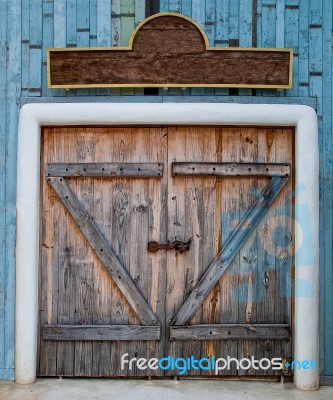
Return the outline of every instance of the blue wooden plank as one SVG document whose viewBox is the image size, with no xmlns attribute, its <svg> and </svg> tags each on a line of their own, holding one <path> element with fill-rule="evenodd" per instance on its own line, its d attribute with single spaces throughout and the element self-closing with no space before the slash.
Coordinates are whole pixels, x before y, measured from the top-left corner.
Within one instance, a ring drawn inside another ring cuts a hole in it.
<svg viewBox="0 0 333 400">
<path fill-rule="evenodd" d="M 54 47 L 61 48 L 67 47 L 66 46 L 66 25 L 67 21 L 66 6 L 66 0 L 58 0 L 54 2 Z"/>
<path fill-rule="evenodd" d="M 276 47 L 279 48 L 284 48 L 284 39 L 285 29 L 285 1 L 283 0 L 277 0 L 276 3 Z"/>
<path fill-rule="evenodd" d="M 246 0 L 240 0 L 239 5 L 239 47 L 252 47 L 252 3 Z"/>
<path fill-rule="evenodd" d="M 229 2 L 229 39 L 234 39 L 239 40 L 239 1 L 241 0 L 234 0 Z"/>
<path fill-rule="evenodd" d="M 299 3 L 294 0 L 286 0 L 285 17 L 285 47 L 294 49 L 293 72 L 293 85 L 292 89 L 286 90 L 286 96 L 297 96 L 299 89 L 299 34 L 298 36 L 299 28 Z"/>
<path fill-rule="evenodd" d="M 5 255 L 6 265 L 6 277 L 5 284 L 6 296 L 4 324 L 5 328 L 5 333 L 4 342 L 6 351 L 4 363 L 4 369 L 10 369 L 14 367 L 14 324 L 15 270 L 15 230 L 16 222 L 15 218 L 16 204 L 16 182 L 17 136 L 18 108 L 17 99 L 20 95 L 21 83 L 21 0 L 10 3 L 7 12 L 8 63 L 7 80 L 10 83 L 7 88 L 7 126 L 6 155 L 6 247 Z"/>
<path fill-rule="evenodd" d="M 42 24 L 43 28 L 42 53 L 42 66 L 41 64 L 42 72 L 42 96 L 52 96 L 53 94 L 52 90 L 47 88 L 47 71 L 46 60 L 47 48 L 53 47 L 53 37 L 54 15 L 54 2 L 43 2 L 43 20 Z M 22 65 L 22 74 L 24 70 Z"/>
<path fill-rule="evenodd" d="M 109 0 L 98 0 L 97 3 L 97 47 L 103 47 L 112 45 L 112 35 L 111 22 L 112 2 Z M 110 89 L 96 89 L 96 95 L 108 95 L 111 93 Z M 120 15 L 120 9 L 118 13 Z"/>
<path fill-rule="evenodd" d="M 215 39 L 214 46 L 219 47 L 229 47 L 229 0 L 216 0 L 216 20 Z M 215 95 L 221 95 L 225 96 L 229 94 L 229 90 L 222 88 L 216 88 L 215 91 Z"/>
<path fill-rule="evenodd" d="M 186 16 L 191 17 L 192 13 L 192 1 L 190 0 L 183 0 L 181 3 L 181 13 Z"/>
<path fill-rule="evenodd" d="M 90 47 L 96 47 L 97 45 L 97 0 L 90 0 L 89 5 L 89 17 L 90 37 L 89 35 L 90 43 Z"/>
<path fill-rule="evenodd" d="M 310 2 L 310 8 L 309 31 L 309 59 L 310 81 L 311 79 L 311 74 L 315 73 L 322 72 L 322 19 L 320 14 L 321 10 L 321 0 L 316 2 Z"/>
<path fill-rule="evenodd" d="M 261 15 L 262 13 L 261 26 L 261 43 L 262 47 L 269 48 L 275 48 L 276 46 L 276 0 L 263 0 L 262 2 Z M 269 96 L 276 96 L 277 91 L 273 89 L 262 89 L 262 95 Z"/>
<path fill-rule="evenodd" d="M 22 96 L 29 96 L 30 71 L 30 47 L 29 49 L 30 40 L 29 42 L 30 36 L 30 14 L 29 10 L 30 6 L 30 0 L 22 0 L 22 37 L 21 41 L 22 45 L 22 78 L 21 76 L 22 83 L 21 92 Z"/>
<path fill-rule="evenodd" d="M 0 380 L 14 380 L 14 368 L 6 369 L 1 369 L 0 367 Z"/>
<path fill-rule="evenodd" d="M 309 11 L 309 81 L 310 87 L 309 85 L 310 96 L 318 96 L 318 107 L 317 112 L 319 116 L 322 117 L 322 102 L 321 100 L 323 87 L 322 86 L 322 55 L 323 57 L 322 48 L 322 1 L 311 1 Z M 318 126 L 322 129 L 322 121 L 319 117 Z"/>
<path fill-rule="evenodd" d="M 167 0 L 160 0 L 159 5 L 160 12 L 168 12 L 169 10 L 169 1 Z"/>
<path fill-rule="evenodd" d="M 257 0 L 257 47 L 262 47 L 262 0 Z"/>
<path fill-rule="evenodd" d="M 30 64 L 29 95 L 32 96 L 41 96 L 42 86 L 41 72 L 42 56 L 42 0 L 30 0 L 30 13 L 29 11 L 30 19 Z"/>
<path fill-rule="evenodd" d="M 252 47 L 252 2 L 245 0 L 240 0 L 239 5 L 239 47 Z M 239 95 L 252 95 L 252 89 L 239 89 Z"/>
<path fill-rule="evenodd" d="M 7 2 L 0 2 L 0 100 L 2 105 L 0 108 L 0 370 L 4 368 L 5 360 L 5 306 L 6 308 L 5 297 L 6 255 L 5 248 L 6 250 L 6 216 L 5 212 L 6 190 L 5 167 L 6 169 L 6 134 L 7 112 L 6 101 L 7 87 L 6 82 L 7 72 L 6 74 L 7 66 Z M 1 377 L 3 375 L 0 371 L 0 379 L 5 379 Z"/>
<path fill-rule="evenodd" d="M 120 42 L 121 34 L 121 0 L 112 0 L 111 21 L 111 28 L 112 46 L 121 46 L 121 40 Z M 116 96 L 120 95 L 120 91 L 121 92 L 119 88 L 114 88 L 110 90 L 111 95 Z"/>
<path fill-rule="evenodd" d="M 66 47 L 76 47 L 77 45 L 77 5 L 76 0 L 67 0 L 66 11 Z"/>
<path fill-rule="evenodd" d="M 111 46 L 111 2 L 108 0 L 98 0 L 97 5 L 97 47 L 104 46 Z"/>
<path fill-rule="evenodd" d="M 299 61 L 298 65 L 299 69 L 298 77 L 299 81 L 299 96 L 308 96 L 309 94 L 309 38 L 309 24 L 308 20 L 309 16 L 309 2 L 302 2 L 302 5 L 299 9 Z"/>
<path fill-rule="evenodd" d="M 145 0 L 135 0 L 135 17 L 134 15 L 135 21 L 135 26 L 137 26 L 141 21 L 145 19 Z"/>
<path fill-rule="evenodd" d="M 205 14 L 204 28 L 209 41 L 210 46 L 214 46 L 215 35 L 216 19 L 215 6 L 214 2 L 208 1 L 206 1 Z"/>
<path fill-rule="evenodd" d="M 169 0 L 168 9 L 169 12 L 175 12 L 180 13 L 181 11 L 181 0 Z"/>
<path fill-rule="evenodd" d="M 120 0 L 113 0 L 112 3 L 112 20 L 111 18 L 112 24 L 112 46 L 121 46 L 120 38 L 121 36 L 121 4 Z"/>
<path fill-rule="evenodd" d="M 228 0 L 216 0 L 216 24 L 215 41 L 214 46 L 221 47 L 229 47 L 229 4 Z"/>
<path fill-rule="evenodd" d="M 320 300 L 321 342 L 321 348 L 322 372 L 326 375 L 333 375 L 333 292 L 332 288 L 333 280 L 333 273 L 332 262 L 333 256 L 332 252 L 333 234 L 332 230 L 333 222 L 333 212 L 332 208 L 333 200 L 333 162 L 332 117 L 332 69 L 333 65 L 332 54 L 332 41 L 333 9 L 332 2 L 325 1 L 323 4 L 323 36 L 322 49 L 325 60 L 323 63 L 323 88 L 324 88 L 322 104 L 323 108 L 322 131 L 321 135 L 322 141 L 321 148 L 323 153 L 321 159 L 323 164 L 321 168 L 322 174 L 321 188 L 322 196 L 321 214 L 322 218 L 321 253 L 322 267 L 320 279 L 320 284 L 322 296 Z"/>
<path fill-rule="evenodd" d="M 87 12 L 89 9 L 90 4 L 89 0 L 84 0 L 83 5 L 79 2 L 79 7 L 77 7 L 77 31 L 76 35 L 77 39 L 77 47 L 89 47 L 90 37 L 90 28 L 89 13 Z"/>
</svg>

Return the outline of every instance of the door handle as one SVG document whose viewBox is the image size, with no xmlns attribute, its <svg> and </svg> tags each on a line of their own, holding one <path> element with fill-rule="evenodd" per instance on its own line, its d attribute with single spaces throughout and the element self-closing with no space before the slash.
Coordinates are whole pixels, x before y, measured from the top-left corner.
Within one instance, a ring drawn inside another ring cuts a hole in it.
<svg viewBox="0 0 333 400">
<path fill-rule="evenodd" d="M 168 241 L 164 243 L 159 243 L 156 241 L 150 241 L 148 244 L 148 251 L 151 252 L 156 252 L 161 249 L 165 249 L 167 250 L 175 248 L 175 250 L 180 251 L 180 253 L 184 253 L 182 252 L 187 251 L 190 249 L 190 244 L 193 239 L 192 238 L 185 242 L 184 242 L 180 240 L 176 240 L 172 242 Z"/>
</svg>

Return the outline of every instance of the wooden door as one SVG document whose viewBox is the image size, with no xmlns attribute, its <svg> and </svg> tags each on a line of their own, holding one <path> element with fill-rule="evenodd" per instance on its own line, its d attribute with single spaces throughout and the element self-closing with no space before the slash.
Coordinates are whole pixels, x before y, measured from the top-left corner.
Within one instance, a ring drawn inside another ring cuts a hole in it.
<svg viewBox="0 0 333 400">
<path fill-rule="evenodd" d="M 291 358 L 291 270 L 293 259 L 292 157 L 293 153 L 292 129 L 205 127 L 140 127 L 134 128 L 54 127 L 43 129 L 41 223 L 40 311 L 39 359 L 38 374 L 42 376 L 144 376 L 180 375 L 179 369 L 140 370 L 134 362 L 131 368 L 121 368 L 121 355 L 128 353 L 128 358 L 194 357 L 199 358 L 224 357 Z M 188 251 L 166 250 L 148 251 L 148 242 L 166 243 L 167 240 L 191 241 Z M 282 371 L 248 369 L 243 371 L 234 367 L 219 374 L 281 374 Z M 214 375 L 214 371 L 189 369 L 184 375 Z"/>
</svg>

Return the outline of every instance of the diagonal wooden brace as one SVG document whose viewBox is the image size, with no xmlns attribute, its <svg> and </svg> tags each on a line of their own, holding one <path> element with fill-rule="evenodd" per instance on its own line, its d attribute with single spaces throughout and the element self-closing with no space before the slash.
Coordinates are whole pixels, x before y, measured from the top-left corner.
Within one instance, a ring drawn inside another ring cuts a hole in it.
<svg viewBox="0 0 333 400">
<path fill-rule="evenodd" d="M 273 177 L 263 190 L 260 195 L 240 223 L 223 248 L 208 268 L 175 317 L 170 325 L 185 325 L 200 307 L 208 295 L 226 270 L 228 268 L 239 251 L 258 224 L 280 192 L 288 180 L 288 178 L 277 177 Z"/>
<path fill-rule="evenodd" d="M 100 260 L 103 264 L 113 280 L 123 294 L 138 317 L 141 321 L 143 325 L 161 325 L 152 311 L 124 268 L 95 224 L 90 216 L 83 207 L 77 197 L 63 177 L 49 177 L 48 181 L 59 197 L 65 207 L 70 214 Z"/>
</svg>

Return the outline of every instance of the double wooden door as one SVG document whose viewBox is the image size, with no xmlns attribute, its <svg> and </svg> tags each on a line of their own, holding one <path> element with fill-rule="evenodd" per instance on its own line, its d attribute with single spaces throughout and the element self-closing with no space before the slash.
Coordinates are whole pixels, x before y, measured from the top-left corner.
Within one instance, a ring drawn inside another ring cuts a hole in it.
<svg viewBox="0 0 333 400">
<path fill-rule="evenodd" d="M 293 200 L 292 191 L 293 135 L 292 128 L 171 126 L 163 127 L 44 127 L 42 138 L 41 201 L 41 242 L 39 344 L 38 376 L 163 376 L 181 375 L 178 369 L 140 369 L 135 366 L 122 368 L 121 357 L 128 352 L 128 358 L 194 357 L 198 359 L 215 357 L 258 358 L 291 358 L 291 275 L 293 260 Z M 229 370 L 220 371 L 220 375 L 243 375 L 283 374 L 282 370 L 237 369 L 234 363 Z M 188 369 L 184 375 L 215 376 L 215 371 Z M 186 247 L 163 248 L 168 242 L 181 241 Z M 154 252 L 148 250 L 149 241 L 162 248 Z"/>
</svg>

